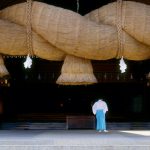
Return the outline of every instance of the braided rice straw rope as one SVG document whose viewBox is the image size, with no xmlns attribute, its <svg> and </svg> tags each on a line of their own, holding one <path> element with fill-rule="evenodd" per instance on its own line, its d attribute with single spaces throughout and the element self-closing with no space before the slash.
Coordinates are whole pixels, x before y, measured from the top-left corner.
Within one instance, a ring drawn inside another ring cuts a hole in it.
<svg viewBox="0 0 150 150">
<path fill-rule="evenodd" d="M 76 57 L 77 56 L 67 55 L 64 61 L 64 63 L 61 70 L 61 74 L 57 80 L 56 83 L 62 85 L 87 85 L 97 83 L 97 80 L 93 73 L 93 68 L 91 62 L 92 61 L 87 59 Z"/>
<path fill-rule="evenodd" d="M 118 50 L 116 58 L 121 58 L 123 54 L 123 45 L 122 41 L 123 43 L 122 38 L 122 0 L 117 0 L 117 25 L 118 39 Z"/>
<path fill-rule="evenodd" d="M 26 24 L 27 38 L 27 47 L 29 55 L 29 56 L 33 56 L 34 55 L 33 52 L 32 37 L 32 20 L 31 22 L 32 16 L 32 0 L 27 0 L 26 9 L 26 15 L 27 13 L 26 22 L 27 20 Z"/>
<path fill-rule="evenodd" d="M 9 75 L 9 73 L 4 64 L 4 61 L 2 55 L 0 55 L 0 77 L 5 77 L 3 76 Z"/>
<path fill-rule="evenodd" d="M 64 55 L 71 55 L 78 58 L 82 58 L 90 60 L 106 60 L 114 58 L 120 58 L 122 55 L 125 59 L 132 60 L 143 60 L 150 59 L 150 6 L 141 3 L 129 1 L 122 2 L 121 0 L 118 0 L 118 2 L 110 3 L 109 4 L 91 12 L 85 16 L 82 16 L 72 11 L 42 3 L 38 2 L 33 2 L 32 5 L 32 33 L 35 33 L 43 39 L 47 45 L 51 45 L 55 48 L 54 52 L 60 50 Z M 21 29 L 20 27 L 26 27 L 27 23 L 25 19 L 26 15 L 26 3 L 22 3 L 7 8 L 1 11 L 0 14 L 2 25 L 4 20 L 11 24 L 16 27 L 16 24 Z M 0 52 L 3 53 L 20 53 L 19 49 L 20 43 L 14 40 L 17 44 L 12 45 L 12 42 L 5 43 L 8 39 L 4 41 L 5 34 L 2 34 L 0 41 L 3 44 L 0 44 Z M 34 46 L 32 50 L 30 43 L 28 43 L 31 54 L 33 49 L 35 55 L 35 51 L 40 51 L 39 56 L 47 59 L 49 56 L 48 50 L 43 55 L 42 44 L 40 49 L 37 49 L 36 41 L 34 38 L 33 42 Z M 18 47 L 18 52 L 13 48 L 17 45 Z M 18 34 L 14 34 L 12 37 L 15 39 Z M 11 33 L 7 33 L 9 29 L 5 30 L 7 35 Z M 9 46 L 9 50 L 7 49 L 8 43 L 10 44 Z M 9 38 L 10 42 L 13 38 Z M 61 57 L 62 60 L 66 57 Z M 31 33 L 29 29 L 28 34 Z"/>
<path fill-rule="evenodd" d="M 91 60 L 77 57 L 72 55 L 67 55 L 62 66 L 61 73 L 56 82 L 57 84 L 64 85 L 87 85 L 97 83 L 97 80 L 93 72 L 93 68 L 92 65 Z M 79 0 L 77 0 L 77 13 L 79 13 Z"/>
</svg>

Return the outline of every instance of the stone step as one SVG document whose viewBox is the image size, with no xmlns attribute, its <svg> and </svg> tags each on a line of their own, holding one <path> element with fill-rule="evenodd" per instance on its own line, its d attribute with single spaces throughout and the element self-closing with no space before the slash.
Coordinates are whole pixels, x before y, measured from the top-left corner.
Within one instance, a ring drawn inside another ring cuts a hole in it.
<svg viewBox="0 0 150 150">
<path fill-rule="evenodd" d="M 4 130 L 20 130 L 18 129 L 27 130 L 34 129 L 49 130 L 53 129 L 58 130 L 56 129 L 61 130 L 65 130 L 69 129 L 67 127 L 67 123 L 63 122 L 64 123 L 60 122 L 14 122 L 16 123 L 12 122 L 6 122 L 1 124 L 1 129 Z M 107 122 L 107 129 L 110 130 L 150 130 L 150 122 Z M 81 129 L 86 129 L 86 127 L 82 126 Z M 76 129 L 80 129 L 78 128 L 73 128 Z"/>
<path fill-rule="evenodd" d="M 2 125 L 2 129 L 6 130 L 17 129 L 29 130 L 32 129 L 30 130 L 34 129 L 45 130 L 43 129 L 47 130 L 49 129 L 62 130 L 66 129 L 66 123 L 51 122 L 49 123 L 38 123 L 40 122 L 34 123 L 26 122 L 22 123 L 18 122 L 20 123 L 3 123 Z"/>
<path fill-rule="evenodd" d="M 109 123 L 108 121 L 107 125 L 107 129 L 110 130 L 137 130 L 135 129 L 140 130 L 140 129 L 143 130 L 149 130 L 150 128 L 150 122 L 113 122 Z"/>
</svg>

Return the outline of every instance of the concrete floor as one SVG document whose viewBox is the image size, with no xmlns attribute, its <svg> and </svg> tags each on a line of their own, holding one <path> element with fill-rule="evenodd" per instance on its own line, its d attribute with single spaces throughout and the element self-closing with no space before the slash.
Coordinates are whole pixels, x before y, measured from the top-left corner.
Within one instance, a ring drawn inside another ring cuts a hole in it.
<svg viewBox="0 0 150 150">
<path fill-rule="evenodd" d="M 150 150 L 150 130 L 138 130 L 140 131 L 134 130 L 125 131 L 119 130 L 112 130 L 107 133 L 100 133 L 94 130 L 1 130 L 0 133 L 0 150 L 92 150 L 90 149 L 97 150 L 133 150 L 131 149 L 140 150 Z"/>
</svg>

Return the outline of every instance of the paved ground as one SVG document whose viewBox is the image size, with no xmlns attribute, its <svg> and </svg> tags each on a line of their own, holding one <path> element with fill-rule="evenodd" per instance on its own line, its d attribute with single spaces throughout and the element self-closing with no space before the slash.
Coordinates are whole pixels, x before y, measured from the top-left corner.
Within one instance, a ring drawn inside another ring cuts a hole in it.
<svg viewBox="0 0 150 150">
<path fill-rule="evenodd" d="M 94 130 L 1 130 L 0 133 L 0 150 L 20 150 L 25 149 L 30 150 L 34 149 L 35 150 L 40 150 L 44 149 L 45 150 L 49 150 L 50 148 L 54 150 L 54 147 L 60 150 L 68 150 L 72 149 L 74 150 L 75 148 L 71 148 L 72 147 L 76 147 L 77 150 L 78 149 L 86 150 L 87 148 L 96 150 L 100 148 L 104 150 L 105 149 L 109 150 L 109 149 L 113 150 L 130 149 L 150 150 L 150 130 L 146 130 L 136 131 L 135 130 L 125 131 L 118 130 L 118 131 L 114 130 L 110 131 L 107 133 L 100 133 Z"/>
</svg>

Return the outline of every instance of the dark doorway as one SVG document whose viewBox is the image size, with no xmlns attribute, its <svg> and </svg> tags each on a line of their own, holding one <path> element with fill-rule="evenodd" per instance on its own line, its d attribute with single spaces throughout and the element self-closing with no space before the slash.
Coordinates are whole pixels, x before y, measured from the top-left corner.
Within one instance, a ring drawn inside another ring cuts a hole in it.
<svg viewBox="0 0 150 150">
<path fill-rule="evenodd" d="M 45 114 L 71 115 L 92 115 L 91 107 L 94 101 L 100 98 L 104 98 L 108 104 L 109 109 L 108 118 L 109 121 L 149 121 L 150 117 L 149 106 L 150 102 L 149 101 L 150 96 L 148 92 L 148 88 L 141 84 L 117 83 L 100 83 L 95 85 L 85 86 L 61 86 L 54 84 L 46 83 L 34 84 L 30 84 L 18 85 L 16 84 L 7 88 L 1 88 L 2 97 L 4 105 L 4 115 L 6 120 L 16 119 L 16 117 L 20 114 Z"/>
</svg>

